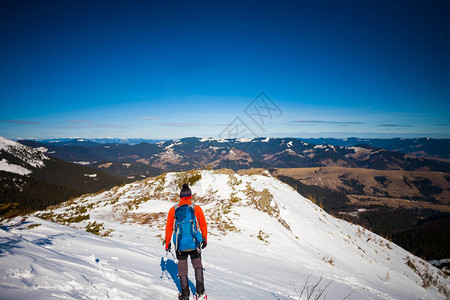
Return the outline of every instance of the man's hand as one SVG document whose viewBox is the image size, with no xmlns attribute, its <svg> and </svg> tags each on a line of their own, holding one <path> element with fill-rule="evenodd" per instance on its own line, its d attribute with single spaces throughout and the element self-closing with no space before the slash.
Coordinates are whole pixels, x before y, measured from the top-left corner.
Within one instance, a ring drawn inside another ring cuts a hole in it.
<svg viewBox="0 0 450 300">
<path fill-rule="evenodd" d="M 207 244 L 207 243 L 205 240 L 201 242 L 200 247 L 202 249 L 206 248 Z"/>
</svg>

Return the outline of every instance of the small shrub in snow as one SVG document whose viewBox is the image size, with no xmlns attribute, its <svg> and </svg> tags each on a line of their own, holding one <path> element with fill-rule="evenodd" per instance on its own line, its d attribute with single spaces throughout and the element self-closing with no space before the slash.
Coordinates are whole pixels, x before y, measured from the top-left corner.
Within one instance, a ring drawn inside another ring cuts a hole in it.
<svg viewBox="0 0 450 300">
<path fill-rule="evenodd" d="M 163 235 L 160 233 L 161 234 L 157 234 L 156 236 L 161 243 L 162 244 L 163 244 L 165 240 L 164 239 Z"/>
<path fill-rule="evenodd" d="M 156 184 L 156 186 L 154 190 L 154 191 L 158 193 L 163 191 L 165 186 L 166 178 L 166 173 L 164 173 L 155 178 L 157 179 L 155 179 L 154 183 Z"/>
<path fill-rule="evenodd" d="M 267 245 L 269 244 L 268 238 L 270 237 L 269 234 L 266 233 L 261 230 L 260 230 L 258 234 L 257 238 L 263 242 Z"/>
<path fill-rule="evenodd" d="M 218 190 L 213 188 L 212 186 L 206 190 L 206 194 L 213 195 L 218 193 Z"/>
<path fill-rule="evenodd" d="M 429 265 L 425 263 L 425 262 L 421 260 L 417 261 L 417 259 L 406 257 L 406 265 L 412 269 L 422 280 L 422 286 L 426 289 L 431 286 L 435 286 L 439 291 L 442 294 L 447 298 L 450 296 L 450 292 L 448 288 L 446 283 L 439 280 L 438 276 L 434 276 L 433 272 L 429 269 Z"/>
<path fill-rule="evenodd" d="M 330 264 L 332 266 L 334 266 L 335 259 L 332 257 L 325 256 L 322 258 L 322 262 L 323 261 Z"/>
<path fill-rule="evenodd" d="M 157 227 L 163 229 L 164 227 L 164 222 L 166 217 L 166 213 L 165 212 L 153 213 L 144 213 L 128 212 L 124 212 L 119 220 L 122 223 L 127 223 L 144 225 L 148 224 L 153 226 L 151 227 Z"/>
<path fill-rule="evenodd" d="M 232 193 L 230 196 L 230 202 L 235 203 L 237 203 L 242 201 L 242 199 L 236 196 L 236 193 Z"/>
<path fill-rule="evenodd" d="M 233 222 L 233 218 L 228 215 L 231 213 L 232 204 L 228 202 L 229 203 L 224 203 L 218 202 L 214 207 L 206 210 L 204 214 L 210 217 L 208 221 L 210 226 L 217 229 L 221 233 L 225 235 L 229 232 L 240 232 L 240 230 L 235 226 Z"/>
<path fill-rule="evenodd" d="M 191 171 L 176 173 L 176 178 L 174 182 L 178 190 L 182 188 L 183 184 L 187 183 L 190 186 L 192 186 L 202 178 L 202 174 L 197 170 L 191 170 Z"/>
<path fill-rule="evenodd" d="M 228 182 L 228 185 L 234 189 L 237 186 L 241 184 L 242 184 L 242 180 L 237 178 L 233 173 L 233 175 L 229 175 L 230 178 Z"/>
<path fill-rule="evenodd" d="M 70 216 L 67 212 L 63 213 L 57 214 L 52 211 L 48 211 L 50 212 L 45 212 L 37 214 L 35 215 L 38 217 L 42 219 L 46 220 L 65 225 L 67 225 L 71 223 L 79 223 L 83 221 L 87 220 L 91 217 L 90 216 L 89 214 L 78 214 L 72 213 Z"/>
<path fill-rule="evenodd" d="M 278 217 L 279 215 L 279 209 L 277 205 L 271 200 L 273 200 L 273 196 L 266 187 L 263 191 L 257 191 L 249 184 L 247 184 L 247 188 L 244 192 L 258 210 L 268 213 L 271 216 Z"/>
<path fill-rule="evenodd" d="M 96 235 L 100 235 L 100 231 L 104 230 L 103 223 L 96 223 L 96 221 L 95 220 L 92 224 L 90 221 L 86 227 L 86 231 L 92 233 Z"/>
<path fill-rule="evenodd" d="M 150 200 L 150 198 L 148 197 L 139 197 L 135 199 L 127 202 L 125 203 L 126 207 L 125 211 L 129 211 L 136 210 L 139 208 L 139 205 Z"/>
<path fill-rule="evenodd" d="M 321 276 L 317 283 L 310 283 L 309 280 L 311 276 L 310 274 L 307 278 L 305 283 L 300 293 L 297 292 L 297 291 L 294 284 L 294 290 L 295 288 L 299 300 L 304 299 L 311 300 L 311 299 L 315 300 L 324 299 L 326 298 L 326 293 L 324 296 L 324 293 L 332 282 L 331 280 L 328 284 L 324 285 L 326 286 L 321 286 L 322 281 L 323 277 Z"/>
</svg>

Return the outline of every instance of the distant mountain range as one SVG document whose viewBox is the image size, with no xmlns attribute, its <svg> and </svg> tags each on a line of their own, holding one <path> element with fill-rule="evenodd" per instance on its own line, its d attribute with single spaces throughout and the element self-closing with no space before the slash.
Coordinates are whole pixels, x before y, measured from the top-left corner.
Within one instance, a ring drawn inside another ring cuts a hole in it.
<svg viewBox="0 0 450 300">
<path fill-rule="evenodd" d="M 89 139 L 77 137 L 71 137 L 67 138 L 43 139 L 25 139 L 28 141 L 35 141 L 41 143 L 48 144 L 52 144 L 58 146 L 94 146 L 100 144 L 126 144 L 133 145 L 145 142 L 146 143 L 156 143 L 164 140 L 159 139 L 153 139 L 133 138 L 125 139 L 108 137 L 102 138 L 95 138 Z"/>
<path fill-rule="evenodd" d="M 301 139 L 306 142 L 316 144 L 326 144 L 343 147 L 350 147 L 363 144 L 392 151 L 396 151 L 407 154 L 424 157 L 432 157 L 450 159 L 450 139 L 440 139 L 424 138 L 404 139 L 400 138 L 386 139 L 364 139 L 354 137 L 343 139 L 327 138 L 317 138 Z"/>
<path fill-rule="evenodd" d="M 19 141 L 25 145 L 36 148 L 46 148 L 48 154 L 66 161 L 90 165 L 98 168 L 102 166 L 102 171 L 114 173 L 108 170 L 107 164 L 122 163 L 121 174 L 133 176 L 137 173 L 135 167 L 141 168 L 147 174 L 157 174 L 158 169 L 166 171 L 181 170 L 189 170 L 199 168 L 229 168 L 235 170 L 249 168 L 269 168 L 318 167 L 332 166 L 365 168 L 383 170 L 397 170 L 416 171 L 414 170 L 448 172 L 450 168 L 450 162 L 427 159 L 395 151 L 390 151 L 369 145 L 370 140 L 361 140 L 364 144 L 356 144 L 359 140 L 353 140 L 354 145 L 346 147 L 327 144 L 316 144 L 292 138 L 220 139 L 191 137 L 182 139 L 162 141 L 155 143 L 142 143 L 135 145 L 116 143 L 100 144 L 85 140 L 68 141 L 63 144 L 50 142 L 44 143 L 33 141 Z M 85 145 L 76 145 L 76 143 L 89 143 Z M 125 163 L 130 163 L 127 167 L 123 167 Z M 409 142 L 415 144 L 414 139 Z"/>
<path fill-rule="evenodd" d="M 328 138 L 298 138 L 299 140 L 316 145 L 323 145 L 325 144 L 342 147 L 350 147 L 358 145 L 369 145 L 374 147 L 392 151 L 396 151 L 407 154 L 423 157 L 430 157 L 450 159 L 450 139 L 417 138 L 409 139 L 398 138 L 386 139 L 368 139 L 353 137 L 344 139 Z M 134 138 L 129 139 L 111 138 L 95 138 L 91 139 L 77 138 L 59 138 L 55 139 L 29 139 L 26 141 L 34 141 L 45 144 L 50 144 L 56 146 L 83 146 L 87 147 L 96 146 L 100 144 L 121 144 L 136 145 L 142 143 L 154 144 L 167 140 Z"/>
</svg>

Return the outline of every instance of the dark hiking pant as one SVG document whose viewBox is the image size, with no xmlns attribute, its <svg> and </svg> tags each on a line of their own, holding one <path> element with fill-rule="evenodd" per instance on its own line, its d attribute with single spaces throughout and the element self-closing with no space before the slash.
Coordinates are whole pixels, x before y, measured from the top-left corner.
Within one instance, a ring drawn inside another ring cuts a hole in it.
<svg viewBox="0 0 450 300">
<path fill-rule="evenodd" d="M 197 293 L 202 294 L 204 291 L 204 287 L 203 268 L 201 258 L 201 254 L 196 250 L 188 252 L 177 252 L 178 266 L 178 274 L 180 281 L 181 290 L 183 295 L 190 295 L 189 289 L 188 278 L 188 258 L 190 255 L 192 265 L 194 269 L 195 273 L 196 285 L 196 289 Z"/>
</svg>

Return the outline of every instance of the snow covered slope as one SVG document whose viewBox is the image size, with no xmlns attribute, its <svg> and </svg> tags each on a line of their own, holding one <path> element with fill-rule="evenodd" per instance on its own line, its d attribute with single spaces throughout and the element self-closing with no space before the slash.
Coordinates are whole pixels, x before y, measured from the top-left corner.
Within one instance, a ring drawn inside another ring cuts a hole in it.
<svg viewBox="0 0 450 300">
<path fill-rule="evenodd" d="M 176 264 L 172 256 L 165 263 L 162 243 L 166 214 L 178 198 L 180 184 L 186 181 L 190 182 L 196 203 L 202 206 L 210 228 L 208 246 L 203 253 L 205 272 L 205 286 L 210 299 L 299 299 L 304 286 L 303 300 L 317 283 L 314 293 L 315 297 L 324 289 L 321 299 L 334 299 L 446 299 L 450 281 L 435 268 L 392 243 L 362 228 L 332 217 L 288 186 L 267 174 L 240 176 L 229 170 L 215 171 L 194 171 L 183 173 L 172 173 L 111 189 L 102 193 L 86 195 L 23 219 L 18 218 L 3 224 L 0 234 L 0 293 L 2 299 L 175 299 L 179 284 Z M 192 289 L 195 283 L 191 269 Z"/>
<path fill-rule="evenodd" d="M 44 167 L 45 163 L 44 162 L 50 158 L 43 153 L 47 150 L 44 148 L 34 149 L 30 147 L 25 146 L 17 142 L 4 138 L 0 136 L 0 154 L 5 157 L 0 160 L 0 170 L 1 170 L 22 175 L 26 175 L 30 174 L 32 169 Z"/>
</svg>

